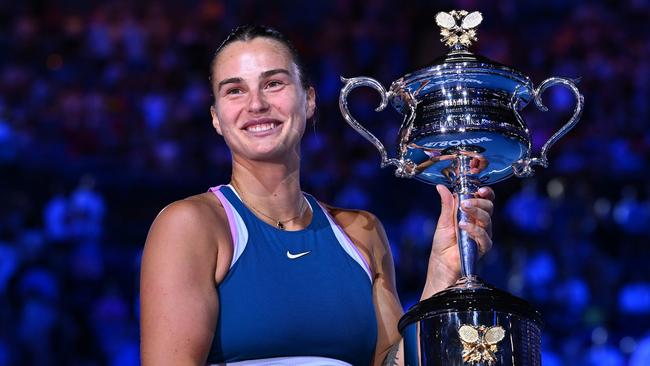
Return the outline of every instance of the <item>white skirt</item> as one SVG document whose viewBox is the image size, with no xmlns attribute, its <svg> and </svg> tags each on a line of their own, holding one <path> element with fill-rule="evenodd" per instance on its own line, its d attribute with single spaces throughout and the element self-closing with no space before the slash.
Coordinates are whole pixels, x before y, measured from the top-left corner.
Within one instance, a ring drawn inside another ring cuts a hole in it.
<svg viewBox="0 0 650 366">
<path fill-rule="evenodd" d="M 346 362 L 334 359 L 322 357 L 304 357 L 280 357 L 252 360 L 233 362 L 215 364 L 211 364 L 208 366 L 299 366 L 353 366 Z"/>
</svg>

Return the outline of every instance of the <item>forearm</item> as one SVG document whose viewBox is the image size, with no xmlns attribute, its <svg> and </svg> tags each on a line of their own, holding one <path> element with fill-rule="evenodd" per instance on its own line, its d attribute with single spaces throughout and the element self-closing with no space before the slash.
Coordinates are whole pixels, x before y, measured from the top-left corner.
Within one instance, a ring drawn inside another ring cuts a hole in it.
<svg viewBox="0 0 650 366">
<path fill-rule="evenodd" d="M 386 356 L 380 366 L 405 366 L 404 359 L 404 343 L 403 338 L 400 338 L 399 342 L 395 343 L 389 350 Z"/>
<path fill-rule="evenodd" d="M 182 355 L 184 356 L 175 355 L 172 357 L 166 354 L 162 353 L 157 355 L 153 355 L 142 353 L 141 356 L 141 366 L 163 366 L 167 365 L 172 366 L 204 366 L 205 362 L 198 361 L 193 357 L 189 355 Z"/>
<path fill-rule="evenodd" d="M 442 271 L 429 271 L 426 283 L 421 296 L 421 301 L 429 298 L 438 292 L 443 290 L 455 283 L 459 276 L 455 274 Z M 405 366 L 404 353 L 404 341 L 401 337 L 398 342 L 393 345 L 388 351 L 383 361 L 380 365 L 383 366 Z"/>
</svg>

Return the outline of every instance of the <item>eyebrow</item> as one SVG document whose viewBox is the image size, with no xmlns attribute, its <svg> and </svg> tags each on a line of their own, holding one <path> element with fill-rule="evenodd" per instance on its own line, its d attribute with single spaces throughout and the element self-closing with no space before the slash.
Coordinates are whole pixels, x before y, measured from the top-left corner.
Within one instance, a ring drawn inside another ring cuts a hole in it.
<svg viewBox="0 0 650 366">
<path fill-rule="evenodd" d="M 268 70 L 261 73 L 259 77 L 264 78 L 269 77 L 278 74 L 285 74 L 289 76 L 291 75 L 288 70 L 284 69 L 271 69 L 273 70 Z M 228 78 L 223 80 L 219 82 L 217 86 L 217 90 L 221 90 L 222 87 L 227 84 L 235 83 L 239 83 L 243 82 L 243 79 L 239 77 L 231 77 L 233 78 Z"/>
<path fill-rule="evenodd" d="M 221 81 L 218 84 L 217 90 L 221 90 L 222 87 L 227 84 L 234 83 L 239 83 L 243 82 L 243 79 L 238 77 L 234 77 L 232 78 L 228 78 Z"/>
<path fill-rule="evenodd" d="M 264 77 L 269 77 L 278 74 L 285 74 L 288 76 L 290 76 L 290 74 L 288 70 L 284 69 L 274 69 L 266 71 L 265 71 L 261 73 L 261 77 L 266 78 Z"/>
</svg>

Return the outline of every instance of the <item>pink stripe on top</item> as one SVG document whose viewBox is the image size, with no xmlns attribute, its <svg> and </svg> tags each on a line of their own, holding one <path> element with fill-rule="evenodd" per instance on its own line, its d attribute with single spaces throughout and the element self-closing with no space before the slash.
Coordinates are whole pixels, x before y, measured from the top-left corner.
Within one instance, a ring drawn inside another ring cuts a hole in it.
<svg viewBox="0 0 650 366">
<path fill-rule="evenodd" d="M 318 203 L 321 208 L 330 222 L 330 223 L 334 229 L 338 230 L 343 239 L 347 242 L 345 243 L 354 250 L 362 262 L 367 273 L 372 283 L 372 272 L 368 263 L 364 257 L 356 246 L 345 232 L 329 213 L 325 207 L 319 203 Z"/>
<path fill-rule="evenodd" d="M 233 258 L 235 257 L 234 253 L 237 253 L 238 237 L 238 232 L 234 215 L 233 208 L 229 202 L 225 197 L 219 190 L 223 185 L 220 185 L 215 187 L 211 187 L 209 190 L 216 195 L 217 198 L 221 203 L 225 210 L 227 217 L 232 238 L 233 246 Z"/>
</svg>

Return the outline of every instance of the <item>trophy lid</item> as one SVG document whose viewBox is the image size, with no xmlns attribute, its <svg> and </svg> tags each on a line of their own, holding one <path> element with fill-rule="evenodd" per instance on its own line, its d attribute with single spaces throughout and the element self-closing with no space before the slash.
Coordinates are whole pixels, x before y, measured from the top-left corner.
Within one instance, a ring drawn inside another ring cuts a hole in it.
<svg viewBox="0 0 650 366">
<path fill-rule="evenodd" d="M 469 13 L 463 10 L 458 11 L 454 10 L 449 12 L 439 12 L 436 16 L 436 22 L 441 29 L 441 41 L 451 49 L 448 53 L 435 59 L 427 66 L 404 76 L 393 84 L 393 88 L 407 88 L 414 98 L 420 100 L 424 98 L 429 94 L 456 83 L 462 83 L 465 88 L 487 89 L 504 93 L 515 98 L 515 105 L 518 110 L 524 108 L 533 97 L 533 85 L 528 77 L 515 69 L 492 60 L 486 57 L 472 53 L 469 49 L 473 42 L 478 40 L 476 28 L 481 22 L 483 18 L 480 12 L 476 11 Z M 399 111 L 404 113 L 404 101 L 399 98 L 394 98 L 391 103 Z"/>
</svg>

